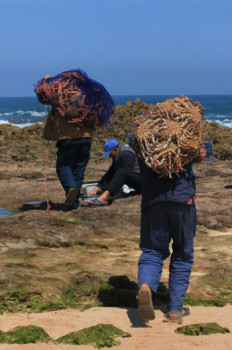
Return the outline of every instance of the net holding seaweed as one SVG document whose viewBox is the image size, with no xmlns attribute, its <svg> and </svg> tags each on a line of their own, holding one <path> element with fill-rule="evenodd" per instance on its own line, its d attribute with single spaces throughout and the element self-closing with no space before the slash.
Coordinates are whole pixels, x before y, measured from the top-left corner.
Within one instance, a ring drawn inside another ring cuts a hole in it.
<svg viewBox="0 0 232 350">
<path fill-rule="evenodd" d="M 200 156 L 203 145 L 204 145 L 205 133 L 204 121 L 202 117 L 204 110 L 203 106 L 198 102 L 194 102 L 186 96 L 181 95 L 161 103 L 157 103 L 155 106 L 144 113 L 136 117 L 135 122 L 130 135 L 137 151 L 143 159 L 146 165 L 152 169 L 162 177 L 167 177 L 171 178 L 175 173 L 178 177 L 180 172 L 184 171 L 184 166 L 195 159 Z"/>
<path fill-rule="evenodd" d="M 88 127 L 89 128 L 97 128 L 109 124 L 109 119 L 112 113 L 113 113 L 114 103 L 110 95 L 103 85 L 94 80 L 90 79 L 84 71 L 75 69 L 63 72 L 53 77 L 47 76 L 40 80 L 38 82 L 35 88 L 35 92 L 38 98 L 39 102 L 50 105 L 58 111 L 60 115 L 66 118 L 68 122 L 79 125 L 82 128 Z"/>
</svg>

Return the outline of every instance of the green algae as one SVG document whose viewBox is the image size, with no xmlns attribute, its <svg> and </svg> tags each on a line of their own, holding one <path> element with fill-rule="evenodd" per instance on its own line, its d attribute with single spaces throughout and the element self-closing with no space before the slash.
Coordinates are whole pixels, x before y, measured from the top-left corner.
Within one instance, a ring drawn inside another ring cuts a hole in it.
<svg viewBox="0 0 232 350">
<path fill-rule="evenodd" d="M 198 283 L 201 287 L 200 286 L 201 291 L 206 293 L 207 297 L 200 298 L 191 296 L 191 292 L 186 296 L 185 301 L 185 305 L 197 306 L 199 305 L 208 306 L 212 306 L 221 307 L 232 303 L 232 293 L 231 289 L 232 283 L 232 268 L 229 266 L 219 266 L 211 271 L 210 273 L 205 275 L 198 278 Z M 209 291 L 210 289 L 210 293 L 207 293 Z"/>
<path fill-rule="evenodd" d="M 29 326 L 21 327 L 17 327 L 12 330 L 5 332 L 0 331 L 0 343 L 19 344 L 25 344 L 41 342 L 46 343 L 47 343 L 53 340 L 48 336 L 48 335 L 43 329 L 43 328 L 30 325 Z"/>
<path fill-rule="evenodd" d="M 40 295 L 34 295 L 29 299 L 28 306 L 30 307 L 31 311 L 37 313 L 45 311 L 50 311 L 62 309 L 66 308 L 64 300 L 56 298 L 55 296 L 51 296 L 50 299 L 46 300 L 43 300 Z"/>
<path fill-rule="evenodd" d="M 66 267 L 62 272 L 61 278 L 56 278 L 51 276 L 47 276 L 39 272 L 32 277 L 34 278 L 30 280 L 27 275 L 21 276 L 10 276 L 8 280 L 0 283 L 0 313 L 30 312 L 42 312 L 69 308 L 80 309 L 87 308 L 91 305 L 100 305 L 99 301 L 96 299 L 99 287 L 103 280 L 103 276 L 86 271 L 78 271 L 72 274 L 71 278 L 67 278 Z M 22 287 L 26 285 L 26 288 Z"/>
<path fill-rule="evenodd" d="M 219 325 L 220 324 L 214 323 L 200 323 L 198 324 L 194 324 L 181 327 L 177 328 L 176 332 L 180 334 L 182 334 L 194 336 L 205 335 L 223 333 L 221 334 L 230 333 L 230 331 L 228 328 L 224 328 Z"/>
<path fill-rule="evenodd" d="M 137 283 L 132 281 L 126 276 L 113 276 L 109 278 L 108 282 L 103 283 L 103 277 L 86 271 L 79 271 L 73 277 L 72 281 L 65 282 L 60 280 L 52 280 L 52 286 L 49 278 L 38 278 L 31 284 L 27 281 L 27 289 L 22 287 L 19 282 L 17 287 L 13 288 L 8 292 L 2 292 L 8 287 L 2 284 L 2 291 L 0 295 L 0 313 L 6 312 L 8 313 L 21 312 L 36 313 L 56 310 L 69 308 L 82 310 L 97 306 L 131 307 L 136 308 L 138 303 L 136 299 L 138 288 Z M 206 299 L 198 297 L 191 296 L 191 294 L 186 294 L 185 305 L 196 306 L 208 306 L 221 307 L 226 305 L 231 297 L 231 293 L 225 291 L 222 296 L 210 296 Z M 168 288 L 161 282 L 157 292 L 152 298 L 155 305 L 163 305 L 167 303 L 168 297 Z"/>
<path fill-rule="evenodd" d="M 190 295 L 187 295 L 185 298 L 184 305 L 196 306 L 215 307 L 221 307 L 225 306 L 229 302 L 227 299 L 223 299 L 219 297 L 215 298 L 206 299 L 200 298 L 195 298 Z"/>
<path fill-rule="evenodd" d="M 62 216 L 57 218 L 60 220 L 62 220 L 66 222 L 77 223 L 78 223 L 78 224 L 82 222 L 82 221 L 81 219 L 69 216 Z"/>
<path fill-rule="evenodd" d="M 7 332 L 0 331 L 0 343 L 17 344 L 21 344 L 38 343 L 36 342 L 45 343 L 52 342 L 58 344 L 64 343 L 65 344 L 79 345 L 84 344 L 92 344 L 95 348 L 111 347 L 116 346 L 120 344 L 118 337 L 130 337 L 130 334 L 119 329 L 110 324 L 98 324 L 98 325 L 80 330 L 81 331 L 70 333 L 56 340 L 52 339 L 43 329 L 43 328 L 31 325 L 21 327 L 17 327 Z"/>
<path fill-rule="evenodd" d="M 99 349 L 105 347 L 111 347 L 116 346 L 120 344 L 118 337 L 130 337 L 130 334 L 119 329 L 110 324 L 98 324 L 98 325 L 80 330 L 81 331 L 70 333 L 56 340 L 57 344 L 63 343 L 73 345 L 84 345 L 91 344 L 95 347 Z"/>
<path fill-rule="evenodd" d="M 48 297 L 44 297 L 39 293 L 30 291 L 26 289 L 20 289 L 14 288 L 9 292 L 5 294 L 0 296 L 0 313 L 6 312 L 10 313 L 21 312 L 33 312 L 37 313 L 47 311 L 51 311 L 56 310 L 63 309 L 67 307 L 65 300 L 61 297 L 61 298 L 55 297 L 57 296 L 52 295 Z"/>
</svg>

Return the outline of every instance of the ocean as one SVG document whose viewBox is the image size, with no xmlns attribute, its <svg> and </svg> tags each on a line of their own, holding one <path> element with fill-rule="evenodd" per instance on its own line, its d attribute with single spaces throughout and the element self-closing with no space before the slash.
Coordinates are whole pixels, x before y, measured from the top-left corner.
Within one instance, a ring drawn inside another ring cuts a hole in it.
<svg viewBox="0 0 232 350">
<path fill-rule="evenodd" d="M 11 124 L 20 127 L 30 126 L 37 122 L 41 122 L 48 112 L 50 107 L 39 103 L 36 97 L 10 97 L 6 98 L 0 97 L 0 124 Z M 199 101 L 204 106 L 205 110 L 204 119 L 210 122 L 215 122 L 227 128 L 232 128 L 232 95 L 188 95 L 195 101 Z M 122 96 L 112 96 L 115 103 L 115 105 L 125 105 L 127 101 L 133 101 L 138 97 L 143 102 L 150 104 L 155 104 L 158 102 L 162 102 L 172 97 L 176 97 L 176 95 L 126 95 Z"/>
</svg>

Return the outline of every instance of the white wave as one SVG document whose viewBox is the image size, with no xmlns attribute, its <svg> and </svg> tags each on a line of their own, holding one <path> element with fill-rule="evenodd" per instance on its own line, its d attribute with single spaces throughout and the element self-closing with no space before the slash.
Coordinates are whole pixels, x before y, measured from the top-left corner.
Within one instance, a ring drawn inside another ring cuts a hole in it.
<svg viewBox="0 0 232 350">
<path fill-rule="evenodd" d="M 10 124 L 8 121 L 4 120 L 0 120 L 0 124 Z"/>
<path fill-rule="evenodd" d="M 24 124 L 11 124 L 12 126 L 16 126 L 20 128 L 24 128 L 25 127 L 34 125 L 34 123 L 26 123 Z"/>
<path fill-rule="evenodd" d="M 30 112 L 33 117 L 43 117 L 47 115 L 49 113 L 46 111 L 42 112 L 32 111 Z"/>
<path fill-rule="evenodd" d="M 7 112 L 5 113 L 0 113 L 0 116 L 8 116 L 13 114 L 11 112 Z"/>
<path fill-rule="evenodd" d="M 29 126 L 35 125 L 35 123 L 31 122 L 24 123 L 20 124 L 10 123 L 9 121 L 5 120 L 0 120 L 0 125 L 2 124 L 6 124 L 14 126 L 21 128 L 23 128 Z M 40 123 L 38 124 L 43 124 L 41 123 Z"/>
<path fill-rule="evenodd" d="M 48 113 L 48 111 L 40 111 L 42 112 L 27 110 L 29 111 L 25 111 L 19 110 L 18 111 L 10 112 L 0 113 L 0 117 L 3 116 L 3 117 L 6 116 L 12 116 L 10 117 L 17 116 L 30 115 L 30 116 L 38 118 L 39 117 L 43 117 L 47 115 Z"/>
<path fill-rule="evenodd" d="M 226 120 L 222 121 L 220 120 L 216 120 L 213 122 L 217 123 L 226 128 L 232 128 L 232 121 L 230 120 Z"/>
</svg>

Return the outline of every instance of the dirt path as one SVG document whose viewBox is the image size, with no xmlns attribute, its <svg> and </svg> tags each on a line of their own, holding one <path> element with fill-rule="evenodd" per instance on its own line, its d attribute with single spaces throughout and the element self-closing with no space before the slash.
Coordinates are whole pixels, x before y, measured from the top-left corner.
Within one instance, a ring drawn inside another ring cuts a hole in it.
<svg viewBox="0 0 232 350">
<path fill-rule="evenodd" d="M 136 350 L 144 349 L 149 350 L 180 350 L 193 350 L 197 349 L 204 350 L 210 350 L 214 349 L 223 350 L 230 350 L 232 342 L 232 333 L 201 336 L 190 336 L 180 335 L 174 332 L 178 326 L 175 324 L 164 322 L 163 314 L 160 310 L 156 310 L 156 319 L 147 325 L 143 324 L 136 309 L 110 308 L 94 308 L 82 312 L 71 310 L 66 310 L 36 314 L 8 314 L 0 316 L 1 329 L 6 332 L 17 326 L 35 325 L 43 328 L 52 338 L 56 339 L 71 332 L 75 331 L 101 323 L 111 324 L 131 334 L 131 338 L 126 338 L 120 339 L 121 345 L 115 348 L 121 350 L 131 349 Z M 191 307 L 191 315 L 183 320 L 185 325 L 197 323 L 212 322 L 216 322 L 223 327 L 227 327 L 232 332 L 232 306 L 228 305 L 222 308 L 208 307 Z M 49 349 L 88 350 L 95 348 L 89 345 L 79 346 L 44 344 L 12 345 L 1 344 L 0 350 L 51 350 Z"/>
</svg>

